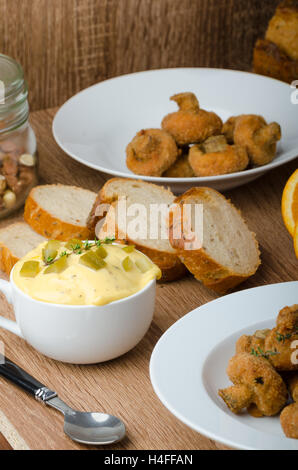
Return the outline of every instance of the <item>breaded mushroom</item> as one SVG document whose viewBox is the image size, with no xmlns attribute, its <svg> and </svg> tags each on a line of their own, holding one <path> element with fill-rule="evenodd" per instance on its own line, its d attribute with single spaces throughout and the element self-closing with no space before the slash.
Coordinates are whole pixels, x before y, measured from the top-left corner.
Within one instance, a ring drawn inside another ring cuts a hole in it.
<svg viewBox="0 0 298 470">
<path fill-rule="evenodd" d="M 234 144 L 234 132 L 235 124 L 237 117 L 232 116 L 224 123 L 222 129 L 222 133 L 226 138 L 226 139 L 229 144 Z"/>
<path fill-rule="evenodd" d="M 237 340 L 236 345 L 236 354 L 243 352 L 252 353 L 253 351 L 257 351 L 263 350 L 264 352 L 264 344 L 266 336 L 270 333 L 271 329 L 265 329 L 263 330 L 258 330 L 252 335 L 251 336 L 247 335 L 243 335 Z"/>
<path fill-rule="evenodd" d="M 189 163 L 188 155 L 189 151 L 188 148 L 185 150 L 183 150 L 182 154 L 176 161 L 162 176 L 164 177 L 179 178 L 183 178 L 194 177 L 195 175 Z"/>
<path fill-rule="evenodd" d="M 251 115 L 242 115 L 230 118 L 224 125 L 222 129 L 223 134 L 226 136 L 228 142 L 234 141 L 235 144 L 246 148 L 251 164 L 257 166 L 261 166 L 270 163 L 274 158 L 276 154 L 277 143 L 281 138 L 281 129 L 278 123 L 274 122 L 268 124 L 262 116 L 255 115 L 249 114 Z"/>
<path fill-rule="evenodd" d="M 292 373 L 288 380 L 289 391 L 291 396 L 293 400 L 294 401 L 298 403 L 298 373 L 294 373 L 293 375 Z"/>
<path fill-rule="evenodd" d="M 282 412 L 280 418 L 281 424 L 285 434 L 287 437 L 292 438 L 298 439 L 298 373 L 292 373 L 287 377 L 287 381 L 291 398 L 293 399 L 294 403 L 286 407 Z"/>
<path fill-rule="evenodd" d="M 199 103 L 195 95 L 190 92 L 185 92 L 174 95 L 170 99 L 176 102 L 179 107 L 179 111 L 166 115 L 162 122 L 162 128 L 171 134 L 179 146 L 182 146 L 194 143 L 199 143 L 205 140 L 210 136 L 219 134 L 221 132 L 222 122 L 219 116 L 215 113 L 200 109 Z"/>
<path fill-rule="evenodd" d="M 229 362 L 227 373 L 234 385 L 230 387 L 218 391 L 219 395 L 225 402 L 232 412 L 238 413 L 245 408 L 249 408 L 253 404 L 255 414 L 266 416 L 273 416 L 280 412 L 287 401 L 288 395 L 287 388 L 281 377 L 275 370 L 267 359 L 244 352 L 233 357 Z"/>
<path fill-rule="evenodd" d="M 276 324 L 277 324 L 266 337 L 264 344 L 264 349 L 267 350 L 274 351 L 275 354 L 270 356 L 270 361 L 275 368 L 280 371 L 285 371 L 298 370 L 298 366 L 293 359 L 293 356 L 295 352 L 293 345 L 298 339 L 298 305 L 296 304 L 291 307 L 284 307 L 279 313 Z"/>
<path fill-rule="evenodd" d="M 298 332 L 298 304 L 294 304 L 294 305 L 285 307 L 280 310 L 278 316 L 276 320 L 276 326 L 280 328 L 285 328 L 289 330 L 297 330 Z"/>
<path fill-rule="evenodd" d="M 280 418 L 281 425 L 285 434 L 288 438 L 298 439 L 298 403 L 293 403 L 285 407 L 281 413 Z"/>
<path fill-rule="evenodd" d="M 242 171 L 248 166 L 249 160 L 246 149 L 243 147 L 236 145 L 228 145 L 226 139 L 222 134 L 218 136 L 213 136 L 209 138 L 202 144 L 192 146 L 189 153 L 189 163 L 196 176 L 213 176 L 220 175 Z"/>
<path fill-rule="evenodd" d="M 148 176 L 161 176 L 163 172 L 167 170 L 176 160 L 178 156 L 178 148 L 172 136 L 164 130 L 158 129 L 148 129 L 139 131 L 133 139 L 127 146 L 126 151 L 127 157 L 126 162 L 129 169 L 136 174 Z"/>
</svg>

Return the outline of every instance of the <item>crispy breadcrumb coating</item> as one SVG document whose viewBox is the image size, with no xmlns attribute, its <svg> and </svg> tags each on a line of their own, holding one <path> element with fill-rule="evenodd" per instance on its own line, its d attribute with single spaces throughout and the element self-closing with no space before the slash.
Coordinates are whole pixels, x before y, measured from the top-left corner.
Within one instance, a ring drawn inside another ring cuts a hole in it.
<svg viewBox="0 0 298 470">
<path fill-rule="evenodd" d="M 200 109 L 198 100 L 194 94 L 190 92 L 175 94 L 170 99 L 178 104 L 179 108 L 178 112 L 171 113 L 164 117 L 162 123 L 162 127 L 173 136 L 178 145 L 182 146 L 194 143 L 202 142 L 212 135 L 218 134 L 221 132 L 222 122 L 218 115 L 212 112 Z"/>
<path fill-rule="evenodd" d="M 163 172 L 167 170 L 176 160 L 178 156 L 178 148 L 172 136 L 163 130 L 157 129 L 148 129 L 139 131 L 133 139 L 128 145 L 126 149 L 127 159 L 126 158 L 127 167 L 136 174 L 150 176 L 161 176 Z"/>
</svg>

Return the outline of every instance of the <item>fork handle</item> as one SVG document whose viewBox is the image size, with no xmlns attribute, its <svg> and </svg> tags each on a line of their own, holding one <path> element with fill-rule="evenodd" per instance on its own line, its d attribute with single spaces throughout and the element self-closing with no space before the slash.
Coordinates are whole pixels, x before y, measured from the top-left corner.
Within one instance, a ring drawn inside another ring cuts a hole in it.
<svg viewBox="0 0 298 470">
<path fill-rule="evenodd" d="M 6 357 L 0 354 L 0 375 L 1 375 L 30 394 L 34 396 L 37 400 L 45 402 L 48 400 L 57 396 L 55 392 L 50 390 L 40 382 L 33 377 L 20 367 Z"/>
</svg>

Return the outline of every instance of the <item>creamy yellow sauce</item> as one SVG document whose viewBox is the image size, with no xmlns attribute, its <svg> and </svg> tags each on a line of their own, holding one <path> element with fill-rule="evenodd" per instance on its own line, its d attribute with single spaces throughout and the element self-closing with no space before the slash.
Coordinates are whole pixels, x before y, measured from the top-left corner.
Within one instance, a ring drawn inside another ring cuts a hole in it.
<svg viewBox="0 0 298 470">
<path fill-rule="evenodd" d="M 22 291 L 34 299 L 41 301 L 60 304 L 77 305 L 103 305 L 129 296 L 141 290 L 152 280 L 161 276 L 160 269 L 143 254 L 135 250 L 130 253 L 125 252 L 122 245 L 103 244 L 108 256 L 104 258 L 106 265 L 97 271 L 80 263 L 80 257 L 87 252 L 83 250 L 81 254 L 72 253 L 67 258 L 67 267 L 62 273 L 43 273 L 47 267 L 43 259 L 43 249 L 47 243 L 46 241 L 30 252 L 15 265 L 13 275 L 14 282 Z M 40 272 L 34 277 L 26 277 L 19 274 L 25 261 L 39 261 Z M 122 263 L 128 255 L 131 261 L 129 270 L 125 270 Z M 143 273 L 137 265 L 145 261 L 147 271 Z M 57 259 L 65 250 L 65 244 L 61 243 L 58 252 Z M 96 246 L 90 249 L 96 252 Z"/>
</svg>

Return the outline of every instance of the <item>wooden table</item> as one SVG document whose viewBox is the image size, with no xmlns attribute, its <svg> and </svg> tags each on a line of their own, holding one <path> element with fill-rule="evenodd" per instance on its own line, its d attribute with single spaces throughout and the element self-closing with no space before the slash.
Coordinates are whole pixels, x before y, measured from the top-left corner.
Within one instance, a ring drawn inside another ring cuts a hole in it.
<svg viewBox="0 0 298 470">
<path fill-rule="evenodd" d="M 136 348 L 120 358 L 106 363 L 92 366 L 80 366 L 68 365 L 50 360 L 42 356 L 22 340 L 4 330 L 0 330 L 0 339 L 4 342 L 6 355 L 25 368 L 34 376 L 58 392 L 60 397 L 75 408 L 83 411 L 102 410 L 116 414 L 126 423 L 128 433 L 124 441 L 108 449 L 191 449 L 220 449 L 224 447 L 200 435 L 181 423 L 166 410 L 153 391 L 149 376 L 149 361 L 154 346 L 163 333 L 177 320 L 196 307 L 216 298 L 215 294 L 205 288 L 190 275 L 179 282 L 158 285 L 155 316 L 149 332 Z M 262 254 L 262 265 L 255 276 L 244 283 L 242 289 L 273 283 L 296 280 L 298 262 L 294 254 L 292 241 L 283 224 L 280 211 L 282 189 L 288 177 L 297 167 L 297 160 L 270 172 L 253 183 L 231 191 L 227 195 L 243 213 L 251 229 L 256 232 Z M 4 380 L 0 380 L 0 449 L 12 448 L 47 449 L 84 449 L 85 446 L 74 443 L 63 434 L 62 415 L 52 409 L 42 406 L 23 392 Z M 32 113 L 32 122 L 38 138 L 41 182 L 75 184 L 97 192 L 107 177 L 77 163 L 64 154 L 55 143 L 51 131 L 51 123 L 57 109 L 49 109 Z M 0 298 L 0 312 L 8 317 L 13 317 L 12 310 L 3 298 Z M 21 217 L 21 213 L 17 217 L 1 222 L 1 227 Z"/>
</svg>

